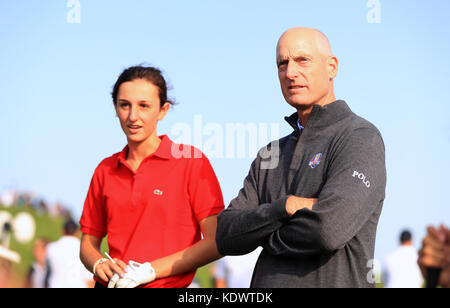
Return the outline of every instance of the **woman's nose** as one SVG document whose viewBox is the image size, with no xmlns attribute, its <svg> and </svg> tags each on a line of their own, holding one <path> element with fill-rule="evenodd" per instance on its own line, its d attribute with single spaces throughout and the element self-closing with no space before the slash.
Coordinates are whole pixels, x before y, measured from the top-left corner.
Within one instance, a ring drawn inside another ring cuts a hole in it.
<svg viewBox="0 0 450 308">
<path fill-rule="evenodd" d="M 130 109 L 128 118 L 130 122 L 134 122 L 138 120 L 138 112 L 137 108 L 135 108 L 131 107 Z"/>
</svg>

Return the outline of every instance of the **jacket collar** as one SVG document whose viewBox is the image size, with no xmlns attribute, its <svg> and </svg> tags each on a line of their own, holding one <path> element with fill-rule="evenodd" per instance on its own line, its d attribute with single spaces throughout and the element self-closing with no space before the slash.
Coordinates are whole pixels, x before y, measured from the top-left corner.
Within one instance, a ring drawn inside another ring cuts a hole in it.
<svg viewBox="0 0 450 308">
<path fill-rule="evenodd" d="M 334 102 L 324 106 L 316 105 L 313 106 L 313 109 L 306 125 L 305 124 L 305 129 L 310 128 L 316 128 L 325 127 L 331 125 L 340 121 L 351 114 L 353 113 L 345 101 L 341 100 L 338 100 Z M 301 134 L 297 125 L 298 116 L 297 112 L 284 119 L 294 128 L 294 133 L 298 136 Z"/>
</svg>

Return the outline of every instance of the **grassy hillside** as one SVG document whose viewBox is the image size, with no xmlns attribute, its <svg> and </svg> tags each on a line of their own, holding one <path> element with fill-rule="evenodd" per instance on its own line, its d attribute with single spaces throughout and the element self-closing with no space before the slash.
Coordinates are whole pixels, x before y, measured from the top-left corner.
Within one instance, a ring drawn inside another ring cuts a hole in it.
<svg viewBox="0 0 450 308">
<path fill-rule="evenodd" d="M 34 238 L 29 242 L 25 244 L 18 243 L 13 235 L 11 238 L 10 245 L 10 249 L 19 253 L 21 257 L 21 261 L 20 264 L 14 264 L 13 267 L 14 271 L 17 272 L 18 276 L 24 278 L 33 262 L 32 251 L 36 238 L 43 237 L 53 241 L 57 240 L 61 235 L 61 231 L 64 219 L 50 216 L 50 214 L 38 213 L 32 209 L 20 207 L 15 207 L 5 208 L 0 205 L 0 211 L 5 211 L 10 213 L 13 217 L 22 212 L 28 213 L 34 218 L 36 225 L 36 230 Z"/>
</svg>

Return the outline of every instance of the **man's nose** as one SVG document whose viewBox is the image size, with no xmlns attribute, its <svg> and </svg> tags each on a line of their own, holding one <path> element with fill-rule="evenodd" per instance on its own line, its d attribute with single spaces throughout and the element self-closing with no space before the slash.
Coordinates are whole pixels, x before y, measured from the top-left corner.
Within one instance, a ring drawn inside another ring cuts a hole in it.
<svg viewBox="0 0 450 308">
<path fill-rule="evenodd" d="M 295 79 L 297 76 L 298 78 L 298 69 L 296 63 L 293 61 L 289 61 L 287 65 L 286 72 L 286 77 L 289 79 Z"/>
</svg>

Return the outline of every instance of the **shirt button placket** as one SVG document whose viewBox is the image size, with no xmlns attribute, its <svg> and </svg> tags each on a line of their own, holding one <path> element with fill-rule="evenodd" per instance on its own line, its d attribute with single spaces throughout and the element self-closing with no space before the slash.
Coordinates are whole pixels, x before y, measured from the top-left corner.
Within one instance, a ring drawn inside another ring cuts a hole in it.
<svg viewBox="0 0 450 308">
<path fill-rule="evenodd" d="M 134 174 L 133 188 L 132 193 L 132 208 L 135 209 L 139 207 L 140 202 L 142 194 L 141 187 L 141 178 L 142 178 L 139 173 L 140 172 L 138 172 Z"/>
</svg>

